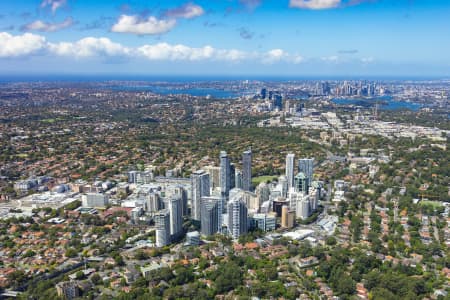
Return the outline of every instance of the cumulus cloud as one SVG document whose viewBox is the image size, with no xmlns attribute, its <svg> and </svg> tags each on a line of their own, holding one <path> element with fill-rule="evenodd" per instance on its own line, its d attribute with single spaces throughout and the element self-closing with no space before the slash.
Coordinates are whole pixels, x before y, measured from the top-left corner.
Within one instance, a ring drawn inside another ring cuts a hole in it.
<svg viewBox="0 0 450 300">
<path fill-rule="evenodd" d="M 151 16 L 146 19 L 144 19 L 136 15 L 121 15 L 117 23 L 112 26 L 111 31 L 121 33 L 130 33 L 140 35 L 157 35 L 165 33 L 169 31 L 175 27 L 176 23 L 176 19 L 164 20 L 162 19 L 160 20 L 152 16 Z"/>
<path fill-rule="evenodd" d="M 43 0 L 41 3 L 41 7 L 44 8 L 49 7 L 51 10 L 53 14 L 60 8 L 66 5 L 67 4 L 67 0 Z"/>
<path fill-rule="evenodd" d="M 364 64 L 368 64 L 374 62 L 374 58 L 372 57 L 363 57 L 362 59 L 361 57 L 361 62 Z"/>
<path fill-rule="evenodd" d="M 341 0 L 290 0 L 289 6 L 294 8 L 311 9 L 324 9 L 335 8 L 341 5 Z"/>
<path fill-rule="evenodd" d="M 35 31 L 48 32 L 52 32 L 64 29 L 69 27 L 73 25 L 73 20 L 70 16 L 63 21 L 64 22 L 58 23 L 49 23 L 38 20 L 27 24 L 22 27 L 23 32 L 24 31 Z"/>
<path fill-rule="evenodd" d="M 309 9 L 314 9 L 312 10 L 321 9 L 329 9 L 339 7 L 346 7 L 359 5 L 365 3 L 374 3 L 379 0 L 290 0 L 289 6 L 294 8 Z"/>
<path fill-rule="evenodd" d="M 179 7 L 173 9 L 167 10 L 165 14 L 167 17 L 174 18 L 180 18 L 191 19 L 197 17 L 198 17 L 204 14 L 204 9 L 200 6 L 190 2 L 191 3 L 186 3 L 186 4 Z"/>
<path fill-rule="evenodd" d="M 263 63 L 267 64 L 271 64 L 284 61 L 284 62 L 288 62 L 296 64 L 300 63 L 303 61 L 303 57 L 299 55 L 295 54 L 290 54 L 285 51 L 281 49 L 273 49 L 261 55 L 260 54 Z"/>
<path fill-rule="evenodd" d="M 321 60 L 327 62 L 334 62 L 334 63 L 339 61 L 339 56 L 333 55 L 331 56 L 321 57 Z"/>
<path fill-rule="evenodd" d="M 245 52 L 233 49 L 229 50 L 221 49 L 216 49 L 210 46 L 206 46 L 199 48 L 195 48 L 182 45 L 172 45 L 165 43 L 159 43 L 154 45 L 145 45 L 137 49 L 138 54 L 150 60 L 188 61 L 212 60 L 231 61 L 236 62 L 242 60 L 248 56 Z"/>
<path fill-rule="evenodd" d="M 29 33 L 21 35 L 14 36 L 6 32 L 0 32 L 0 45 L 2 45 L 0 48 L 0 57 L 16 57 L 28 55 L 38 52 L 46 48 L 47 43 L 45 37 Z"/>
<path fill-rule="evenodd" d="M 77 57 L 79 58 L 99 56 L 108 57 L 127 56 L 132 53 L 131 49 L 120 44 L 112 42 L 109 38 L 102 38 L 86 37 L 74 43 L 66 42 L 56 43 L 54 44 L 49 42 L 48 47 L 49 52 L 53 53 L 59 56 Z"/>
<path fill-rule="evenodd" d="M 299 55 L 295 54 L 291 54 L 281 49 L 274 49 L 267 52 L 249 52 L 236 49 L 223 49 L 215 48 L 211 46 L 195 47 L 179 44 L 174 45 L 166 43 L 148 44 L 137 47 L 127 47 L 121 44 L 116 43 L 105 37 L 87 37 L 74 42 L 63 42 L 55 43 L 47 42 L 44 36 L 27 33 L 21 35 L 15 36 L 3 31 L 0 35 L 0 57 L 3 58 L 31 55 L 38 53 L 44 55 L 81 59 L 95 57 L 104 59 L 115 58 L 136 59 L 154 61 L 185 61 L 189 62 L 210 61 L 223 61 L 235 63 L 244 62 L 249 62 L 269 64 L 280 62 L 299 63 L 304 59 Z"/>
</svg>

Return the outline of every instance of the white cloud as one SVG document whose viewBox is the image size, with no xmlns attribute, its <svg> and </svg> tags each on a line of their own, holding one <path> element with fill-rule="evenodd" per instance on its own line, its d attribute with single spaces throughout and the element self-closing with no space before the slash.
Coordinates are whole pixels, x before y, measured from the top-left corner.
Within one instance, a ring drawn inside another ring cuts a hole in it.
<svg viewBox="0 0 450 300">
<path fill-rule="evenodd" d="M 14 36 L 6 32 L 0 32 L 0 45 L 2 45 L 0 48 L 0 57 L 16 57 L 28 55 L 35 53 L 46 48 L 46 42 L 45 37 L 29 33 L 26 33 L 22 35 Z"/>
<path fill-rule="evenodd" d="M 374 62 L 374 58 L 372 57 L 363 57 L 362 59 L 361 57 L 361 62 L 365 64 L 368 64 Z"/>
<path fill-rule="evenodd" d="M 294 8 L 311 9 L 325 9 L 334 8 L 338 7 L 341 3 L 341 0 L 290 0 L 290 2 L 289 6 Z"/>
<path fill-rule="evenodd" d="M 50 7 L 53 13 L 53 14 L 61 7 L 65 6 L 67 2 L 67 0 L 43 0 L 41 3 L 41 8 Z"/>
<path fill-rule="evenodd" d="M 271 64 L 283 61 L 297 64 L 302 62 L 303 61 L 303 57 L 299 55 L 295 54 L 290 54 L 285 51 L 281 49 L 273 49 L 259 56 L 262 56 L 262 62 L 267 64 Z"/>
<path fill-rule="evenodd" d="M 204 14 L 204 9 L 200 6 L 193 3 L 188 3 L 184 5 L 170 10 L 168 10 L 165 15 L 171 18 L 182 18 L 189 19 L 193 18 L 198 17 Z"/>
<path fill-rule="evenodd" d="M 64 22 L 58 23 L 47 23 L 40 20 L 35 21 L 31 23 L 24 25 L 22 29 L 24 30 L 33 31 L 52 32 L 60 30 L 69 27 L 73 25 L 73 20 L 70 16 L 63 21 Z"/>
<path fill-rule="evenodd" d="M 333 62 L 335 63 L 339 61 L 340 60 L 339 56 L 333 55 L 332 56 L 322 57 L 321 58 L 322 61 L 329 62 Z"/>
<path fill-rule="evenodd" d="M 0 57 L 4 58 L 31 55 L 37 52 L 50 56 L 55 56 L 80 59 L 92 57 L 105 58 L 125 58 L 141 60 L 158 61 L 185 61 L 189 62 L 210 61 L 223 61 L 235 63 L 244 62 L 249 62 L 271 64 L 279 62 L 300 63 L 304 59 L 299 55 L 295 54 L 291 54 L 281 49 L 274 49 L 267 52 L 249 52 L 236 49 L 218 49 L 208 45 L 201 47 L 192 47 L 180 44 L 173 45 L 166 43 L 148 44 L 138 47 L 127 47 L 121 44 L 116 43 L 105 37 L 98 38 L 94 37 L 87 37 L 74 42 L 63 42 L 55 43 L 47 42 L 44 36 L 27 33 L 22 35 L 14 36 L 6 32 L 0 32 Z"/>
<path fill-rule="evenodd" d="M 156 35 L 165 33 L 171 30 L 176 24 L 176 20 L 172 19 L 168 20 L 159 20 L 152 16 L 146 19 L 142 19 L 138 16 L 134 15 L 133 16 L 125 15 L 121 15 L 117 23 L 112 26 L 111 31 L 121 33 L 130 33 L 140 35 Z"/>
<path fill-rule="evenodd" d="M 211 60 L 234 61 L 239 61 L 247 57 L 246 53 L 241 51 L 232 49 L 233 50 L 216 49 L 210 46 L 206 46 L 199 48 L 194 48 L 183 45 L 172 45 L 165 43 L 160 43 L 153 45 L 145 45 L 137 49 L 137 53 L 150 60 L 158 60 L 181 61 L 190 61 Z"/>
<path fill-rule="evenodd" d="M 82 58 L 86 57 L 103 56 L 109 57 L 120 56 L 126 56 L 132 53 L 130 48 L 125 47 L 120 44 L 112 42 L 109 38 L 102 38 L 86 37 L 74 43 L 67 42 L 63 42 L 55 44 L 49 43 L 48 48 L 49 52 L 53 53 L 59 56 L 64 56 Z"/>
</svg>

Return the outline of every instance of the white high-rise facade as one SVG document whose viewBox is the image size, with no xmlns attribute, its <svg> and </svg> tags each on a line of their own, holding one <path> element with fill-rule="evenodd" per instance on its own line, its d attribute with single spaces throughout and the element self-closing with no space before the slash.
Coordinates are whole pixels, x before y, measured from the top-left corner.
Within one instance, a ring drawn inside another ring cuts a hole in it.
<svg viewBox="0 0 450 300">
<path fill-rule="evenodd" d="M 170 213 L 168 209 L 164 209 L 155 214 L 156 239 L 156 246 L 158 247 L 162 247 L 170 244 L 171 240 L 170 229 Z"/>
<path fill-rule="evenodd" d="M 179 237 L 181 234 L 183 229 L 182 224 L 183 226 L 183 208 L 182 199 L 183 198 L 174 196 L 175 197 L 170 198 L 167 203 L 170 215 L 170 234 L 175 238 Z"/>
<path fill-rule="evenodd" d="M 210 196 L 210 187 L 209 174 L 202 170 L 194 171 L 191 176 L 192 192 L 191 213 L 192 219 L 199 221 L 201 220 L 201 197 L 206 196 Z"/>
<path fill-rule="evenodd" d="M 286 157 L 286 176 L 288 184 L 288 190 L 289 190 L 294 186 L 295 166 L 295 154 L 291 153 L 288 153 Z"/>
<path fill-rule="evenodd" d="M 228 230 L 233 239 L 237 239 L 241 235 L 247 233 L 248 229 L 248 212 L 247 207 L 245 203 L 242 199 L 241 195 L 237 194 L 236 196 L 231 199 L 228 203 L 227 209 L 228 215 Z"/>
</svg>

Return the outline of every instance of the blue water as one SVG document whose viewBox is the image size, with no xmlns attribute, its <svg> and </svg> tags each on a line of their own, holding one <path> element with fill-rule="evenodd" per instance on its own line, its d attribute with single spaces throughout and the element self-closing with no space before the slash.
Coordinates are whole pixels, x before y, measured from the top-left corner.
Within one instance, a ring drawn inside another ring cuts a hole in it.
<svg viewBox="0 0 450 300">
<path fill-rule="evenodd" d="M 406 109 L 414 111 L 418 111 L 422 107 L 420 104 L 411 102 L 401 101 L 397 101 L 393 100 L 389 97 L 384 97 L 377 99 L 351 99 L 339 98 L 331 100 L 336 104 L 343 105 L 359 105 L 364 102 L 368 106 L 374 106 L 378 100 L 380 103 L 379 108 L 385 110 L 397 110 Z"/>
</svg>

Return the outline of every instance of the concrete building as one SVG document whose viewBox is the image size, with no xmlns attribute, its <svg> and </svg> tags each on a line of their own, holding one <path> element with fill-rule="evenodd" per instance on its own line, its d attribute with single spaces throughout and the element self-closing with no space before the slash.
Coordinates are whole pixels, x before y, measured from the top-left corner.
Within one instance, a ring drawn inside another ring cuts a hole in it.
<svg viewBox="0 0 450 300">
<path fill-rule="evenodd" d="M 252 228 L 259 229 L 265 232 L 270 231 L 272 231 L 276 229 L 276 215 L 272 213 L 267 214 L 263 214 L 261 213 L 259 214 L 254 214 L 250 219 Z"/>
<path fill-rule="evenodd" d="M 288 204 L 288 203 L 285 199 L 281 198 L 278 198 L 272 202 L 272 210 L 278 218 L 282 216 L 282 210 L 283 206 L 287 206 Z"/>
<path fill-rule="evenodd" d="M 170 215 L 170 229 L 171 239 L 174 240 L 178 239 L 181 235 L 183 231 L 183 212 L 182 197 L 173 196 L 172 197 L 168 199 L 166 207 L 168 208 Z"/>
<path fill-rule="evenodd" d="M 300 197 L 298 197 L 297 206 L 296 217 L 304 220 L 308 218 L 309 217 L 311 213 L 310 206 L 310 199 L 309 195 L 303 194 L 302 193 Z"/>
<path fill-rule="evenodd" d="M 210 196 L 210 181 L 209 174 L 202 170 L 199 170 L 192 173 L 191 178 L 192 190 L 192 194 L 191 213 L 192 219 L 199 221 L 201 220 L 201 198 L 205 196 Z"/>
<path fill-rule="evenodd" d="M 222 202 L 222 197 L 213 197 L 203 197 L 201 207 L 201 231 L 202 235 L 208 236 L 216 234 L 219 230 L 221 226 L 221 213 L 222 215 L 221 209 L 222 205 L 218 205 Z"/>
<path fill-rule="evenodd" d="M 170 226 L 170 213 L 168 209 L 164 209 L 155 214 L 156 239 L 156 246 L 158 247 L 162 247 L 170 244 L 171 243 Z"/>
<path fill-rule="evenodd" d="M 286 228 L 293 228 L 295 224 L 295 211 L 290 211 L 288 206 L 283 206 L 282 208 L 281 223 L 281 227 Z"/>
<path fill-rule="evenodd" d="M 182 216 L 187 216 L 188 214 L 188 197 L 186 189 L 183 186 L 179 185 L 180 186 L 175 186 L 173 189 L 173 196 L 178 197 L 181 199 L 182 209 Z"/>
<path fill-rule="evenodd" d="M 235 239 L 239 238 L 239 236 L 248 232 L 248 212 L 247 207 L 245 203 L 240 195 L 235 195 L 228 203 L 227 209 L 228 215 L 228 230 L 231 236 Z"/>
<path fill-rule="evenodd" d="M 252 180 L 251 182 L 252 176 L 252 154 L 251 150 L 248 150 L 243 152 L 242 159 L 242 189 L 247 191 L 251 191 L 252 189 Z"/>
<path fill-rule="evenodd" d="M 221 150 L 220 155 L 220 181 L 221 195 L 224 197 L 228 197 L 230 189 L 231 189 L 231 175 L 230 160 L 226 152 Z"/>
<path fill-rule="evenodd" d="M 220 167 L 214 166 L 207 166 L 203 167 L 204 172 L 205 171 L 209 174 L 210 182 L 210 186 L 211 190 L 214 190 L 220 188 Z"/>
<path fill-rule="evenodd" d="M 145 197 L 145 199 L 144 208 L 146 212 L 153 213 L 155 213 L 163 208 L 163 204 L 159 195 L 159 194 L 153 192 L 149 194 Z"/>
<path fill-rule="evenodd" d="M 106 194 L 94 193 L 87 193 L 87 194 L 81 196 L 82 202 L 82 206 L 84 207 L 88 207 L 103 208 L 107 206 L 109 202 L 109 198 Z"/>
<path fill-rule="evenodd" d="M 64 282 L 60 282 L 56 284 L 57 295 L 65 299 L 74 299 L 80 296 L 80 290 L 76 281 L 66 281 Z"/>
<path fill-rule="evenodd" d="M 259 199 L 260 203 L 262 203 L 269 200 L 270 193 L 270 189 L 268 185 L 264 182 L 261 182 L 256 188 L 256 194 Z"/>
<path fill-rule="evenodd" d="M 240 189 L 244 188 L 243 187 L 242 178 L 242 174 L 241 170 L 237 169 L 235 169 L 235 188 Z"/>
<path fill-rule="evenodd" d="M 277 189 L 280 190 L 281 194 L 282 197 L 287 198 L 288 194 L 288 192 L 290 189 L 287 177 L 285 176 L 281 176 L 278 178 L 278 182 Z"/>
<path fill-rule="evenodd" d="M 188 232 L 186 235 L 186 244 L 188 244 L 190 246 L 198 246 L 200 243 L 200 234 L 198 231 L 194 231 L 192 232 Z"/>
<path fill-rule="evenodd" d="M 286 167 L 285 169 L 288 186 L 289 189 L 293 187 L 294 186 L 295 166 L 295 154 L 291 153 L 288 153 L 286 157 Z"/>
</svg>

